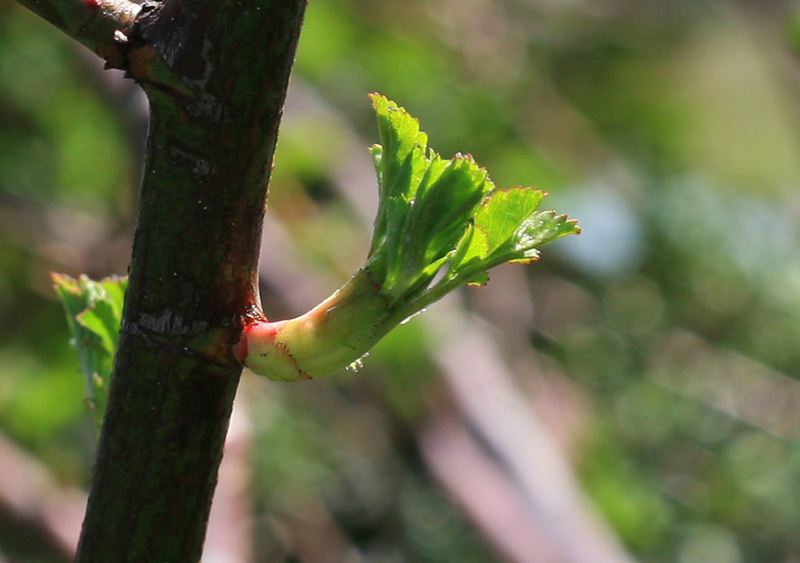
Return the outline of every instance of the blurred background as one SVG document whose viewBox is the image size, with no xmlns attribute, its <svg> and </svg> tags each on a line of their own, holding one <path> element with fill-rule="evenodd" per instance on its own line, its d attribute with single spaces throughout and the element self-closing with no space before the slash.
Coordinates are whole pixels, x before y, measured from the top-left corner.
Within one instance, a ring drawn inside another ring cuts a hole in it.
<svg viewBox="0 0 800 563">
<path fill-rule="evenodd" d="M 378 140 L 367 92 L 380 91 L 417 116 L 437 152 L 470 152 L 500 186 L 535 185 L 550 192 L 547 205 L 579 219 L 584 234 L 546 246 L 539 264 L 497 268 L 487 288 L 468 288 L 391 333 L 365 360 L 363 368 L 319 381 L 286 385 L 245 374 L 240 388 L 204 561 L 369 562 L 678 562 L 683 563 L 800 562 L 800 191 L 800 34 L 793 33 L 796 1 L 690 0 L 312 0 L 309 4 L 275 162 L 262 260 L 262 298 L 269 317 L 301 314 L 343 282 L 364 258 L 377 194 L 367 147 Z M 126 273 L 146 124 L 146 103 L 136 86 L 102 67 L 90 54 L 10 0 L 0 0 L 0 561 L 67 561 L 77 537 L 95 442 L 77 359 L 48 272 L 102 276 Z"/>
</svg>

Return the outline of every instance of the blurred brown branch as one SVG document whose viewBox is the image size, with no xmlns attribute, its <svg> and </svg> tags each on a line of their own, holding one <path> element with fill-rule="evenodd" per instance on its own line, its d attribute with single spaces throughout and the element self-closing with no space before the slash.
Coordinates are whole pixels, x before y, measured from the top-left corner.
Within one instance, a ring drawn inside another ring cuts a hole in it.
<svg viewBox="0 0 800 563">
<path fill-rule="evenodd" d="M 614 535 L 590 505 L 576 480 L 570 463 L 545 426 L 539 422 L 532 408 L 523 400 L 521 391 L 515 384 L 487 331 L 455 307 L 438 307 L 436 315 L 425 319 L 440 343 L 435 354 L 463 424 L 461 429 L 439 418 L 422 435 L 422 447 L 427 459 L 443 482 L 500 548 L 514 561 L 521 563 L 537 563 L 556 561 L 567 563 L 632 563 L 631 559 Z M 475 482 L 471 482 L 461 469 L 462 465 L 445 464 L 444 457 L 469 456 L 476 460 L 475 473 L 482 467 L 481 477 L 484 488 L 479 499 L 474 490 Z M 441 449 L 441 443 L 449 443 L 449 449 Z M 492 497 L 497 504 L 484 500 Z"/>
</svg>

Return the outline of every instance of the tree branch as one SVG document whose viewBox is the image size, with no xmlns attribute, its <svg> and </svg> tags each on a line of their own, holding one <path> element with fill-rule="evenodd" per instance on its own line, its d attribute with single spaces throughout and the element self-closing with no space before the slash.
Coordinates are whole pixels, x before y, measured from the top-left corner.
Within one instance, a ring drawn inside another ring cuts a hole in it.
<svg viewBox="0 0 800 563">
<path fill-rule="evenodd" d="M 143 7 L 132 30 L 126 53 L 128 71 L 142 84 L 150 99 L 151 119 L 135 239 L 120 338 L 77 561 L 198 561 L 224 440 L 241 368 L 230 349 L 240 336 L 244 315 L 259 316 L 257 282 L 258 258 L 267 185 L 284 97 L 306 0 L 240 0 L 230 4 L 215 0 L 169 0 Z"/>
<path fill-rule="evenodd" d="M 120 68 L 125 58 L 120 51 L 120 46 L 125 44 L 125 38 L 132 28 L 141 6 L 127 0 L 17 0 L 23 5 L 90 49 L 106 61 L 109 67 Z"/>
</svg>

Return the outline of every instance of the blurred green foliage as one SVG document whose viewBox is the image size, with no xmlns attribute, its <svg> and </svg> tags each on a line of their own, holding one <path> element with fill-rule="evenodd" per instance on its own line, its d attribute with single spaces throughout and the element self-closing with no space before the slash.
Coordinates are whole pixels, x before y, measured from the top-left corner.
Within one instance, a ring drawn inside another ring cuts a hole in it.
<svg viewBox="0 0 800 563">
<path fill-rule="evenodd" d="M 384 92 L 421 119 L 442 155 L 466 150 L 490 170 L 499 187 L 534 184 L 551 192 L 551 206 L 581 220 L 583 236 L 554 244 L 539 265 L 512 270 L 528 290 L 512 297 L 516 309 L 534 308 L 520 331 L 548 368 L 520 375 L 523 389 L 545 389 L 554 378 L 568 382 L 575 416 L 582 422 L 565 440 L 586 490 L 639 561 L 692 563 L 794 561 L 800 554 L 800 443 L 800 257 L 798 219 L 800 71 L 795 53 L 797 21 L 790 2 L 631 0 L 570 1 L 468 0 L 405 1 L 313 0 L 309 6 L 274 169 L 265 263 L 271 272 L 262 294 L 271 317 L 300 313 L 332 290 L 364 257 L 376 195 L 365 147 L 376 140 L 366 92 Z M 141 144 L 141 116 L 116 74 L 103 75 L 81 49 L 8 0 L 0 0 L 0 427 L 50 466 L 64 483 L 87 484 L 93 436 L 82 402 L 83 383 L 47 273 L 53 270 L 97 276 L 125 273 Z M 443 393 L 425 336 L 413 321 L 391 336 L 372 354 L 359 374 L 289 387 L 245 378 L 240 397 L 251 409 L 255 434 L 253 491 L 259 554 L 290 560 L 292 526 L 332 521 L 369 561 L 494 561 L 495 556 L 433 480 L 415 447 L 415 431 L 440 404 Z M 492 285 L 465 293 L 466 306 L 506 331 L 508 319 L 496 313 L 510 297 Z M 281 276 L 305 282 L 282 293 Z"/>
</svg>

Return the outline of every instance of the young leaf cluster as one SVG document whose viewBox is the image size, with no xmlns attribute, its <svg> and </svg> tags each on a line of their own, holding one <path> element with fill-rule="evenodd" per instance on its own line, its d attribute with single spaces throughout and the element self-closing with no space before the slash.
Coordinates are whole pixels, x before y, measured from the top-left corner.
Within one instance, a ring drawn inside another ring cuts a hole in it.
<svg viewBox="0 0 800 563">
<path fill-rule="evenodd" d="M 295 381 L 327 375 L 358 361 L 369 349 L 398 324 L 457 287 L 467 284 L 483 285 L 488 279 L 487 269 L 504 262 L 528 262 L 539 257 L 536 247 L 579 230 L 575 222 L 549 211 L 537 210 L 545 194 L 533 188 L 496 189 L 485 170 L 468 155 L 458 154 L 447 160 L 429 148 L 427 135 L 420 130 L 418 122 L 397 104 L 378 94 L 371 96 L 378 120 L 380 143 L 371 148 L 379 185 L 379 204 L 367 263 L 342 287 L 307 313 L 293 319 L 274 322 L 257 320 L 245 327 L 241 340 L 234 346 L 234 355 L 254 372 L 279 381 Z"/>
<path fill-rule="evenodd" d="M 66 312 L 68 326 L 72 335 L 71 344 L 75 347 L 86 382 L 86 401 L 94 419 L 96 427 L 99 431 L 106 403 L 109 381 L 114 357 L 117 347 L 125 291 L 127 287 L 127 278 L 107 278 L 100 281 L 94 281 L 83 275 L 77 279 L 61 274 L 52 274 L 55 290 Z"/>
<path fill-rule="evenodd" d="M 539 211 L 538 207 L 546 194 L 534 188 L 524 187 L 497 189 L 484 169 L 478 166 L 471 156 L 458 154 L 448 161 L 428 147 L 426 134 L 420 131 L 418 121 L 395 103 L 375 93 L 371 96 L 377 116 L 381 143 L 371 148 L 379 185 L 379 205 L 367 267 L 373 279 L 382 286 L 381 293 L 410 315 L 459 286 L 466 284 L 483 285 L 488 279 L 487 270 L 504 262 L 529 262 L 538 258 L 538 247 L 563 236 L 580 232 L 576 222 L 550 211 Z"/>
</svg>

